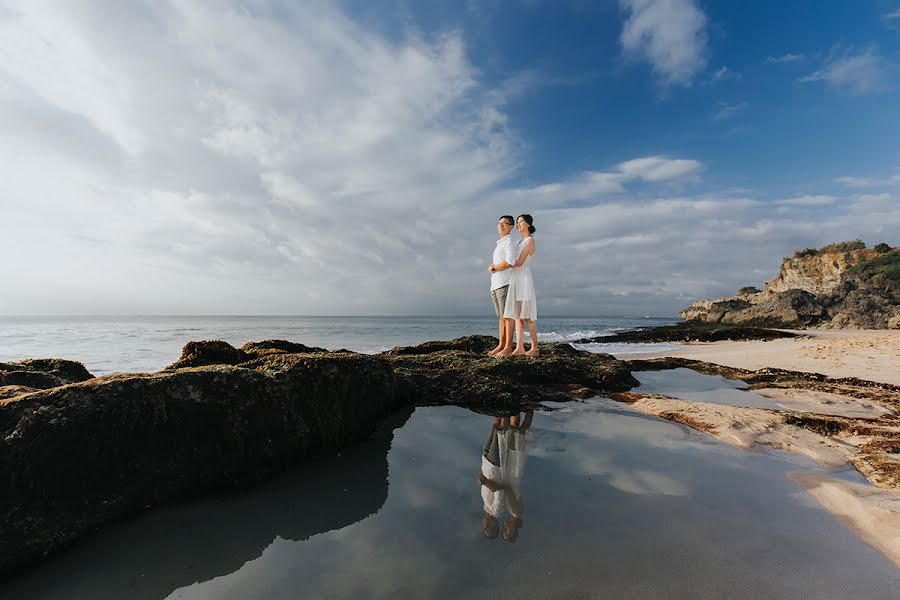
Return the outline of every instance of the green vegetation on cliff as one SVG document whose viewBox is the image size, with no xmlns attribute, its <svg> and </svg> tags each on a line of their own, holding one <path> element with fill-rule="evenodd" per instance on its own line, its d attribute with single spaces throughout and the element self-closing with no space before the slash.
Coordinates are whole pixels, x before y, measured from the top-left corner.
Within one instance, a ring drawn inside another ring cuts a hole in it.
<svg viewBox="0 0 900 600">
<path fill-rule="evenodd" d="M 870 279 L 900 284 L 900 249 L 896 249 L 876 257 L 862 262 L 848 269 L 848 272 L 860 273 Z"/>
<path fill-rule="evenodd" d="M 866 245 L 861 239 L 839 242 L 828 244 L 820 248 L 807 248 L 803 250 L 796 251 L 793 256 L 795 258 L 801 258 L 809 256 L 815 256 L 823 254 L 846 252 L 865 249 Z"/>
</svg>

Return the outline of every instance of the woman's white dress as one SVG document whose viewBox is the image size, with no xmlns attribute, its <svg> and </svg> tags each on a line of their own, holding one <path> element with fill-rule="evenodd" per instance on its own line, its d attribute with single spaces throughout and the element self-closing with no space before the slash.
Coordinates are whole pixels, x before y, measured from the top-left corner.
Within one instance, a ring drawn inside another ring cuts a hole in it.
<svg viewBox="0 0 900 600">
<path fill-rule="evenodd" d="M 530 267 L 534 254 L 530 254 L 521 267 L 514 267 L 504 310 L 503 318 L 537 320 L 536 300 L 533 279 Z M 525 248 L 521 240 L 518 247 L 519 253 Z"/>
</svg>

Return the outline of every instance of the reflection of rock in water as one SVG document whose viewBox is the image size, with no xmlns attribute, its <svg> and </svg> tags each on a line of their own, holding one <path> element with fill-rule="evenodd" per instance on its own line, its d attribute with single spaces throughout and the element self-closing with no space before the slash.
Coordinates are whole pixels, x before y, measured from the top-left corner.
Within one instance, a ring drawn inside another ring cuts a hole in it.
<svg viewBox="0 0 900 600">
<path fill-rule="evenodd" d="M 270 340 L 236 349 L 221 341 L 188 343 L 179 362 L 155 374 L 121 374 L 91 379 L 80 365 L 53 360 L 0 365 L 6 398 L 0 404 L 0 516 L 5 524 L 0 544 L 0 574 L 5 574 L 66 546 L 111 521 L 144 512 L 146 508 L 221 489 L 243 487 L 284 471 L 301 459 L 335 453 L 369 435 L 381 419 L 402 406 L 443 404 L 516 409 L 539 406 L 543 401 L 585 397 L 638 385 L 625 364 L 611 356 L 580 352 L 566 344 L 543 344 L 541 358 L 512 357 L 500 362 L 483 353 L 497 341 L 482 335 L 426 344 L 372 356 L 343 351 L 325 352 L 290 342 Z M 49 388 L 23 394 L 21 387 Z"/>
<path fill-rule="evenodd" d="M 318 534 L 343 528 L 378 512 L 386 501 L 388 490 L 388 456 L 395 429 L 404 426 L 413 409 L 403 409 L 384 420 L 371 438 L 346 450 L 338 457 L 309 461 L 269 484 L 255 490 L 163 510 L 137 521 L 125 524 L 93 542 L 98 545 L 68 554 L 30 571 L 15 582 L 15 588 L 0 589 L 0 597 L 53 597 L 55 581 L 77 582 L 66 587 L 66 598 L 96 598 L 96 590 L 104 590 L 109 598 L 154 599 L 165 598 L 176 589 L 234 572 L 247 562 L 258 558 L 276 537 L 291 540 L 303 540 Z M 102 570 L 95 567 L 101 559 L 104 565 Z"/>
</svg>

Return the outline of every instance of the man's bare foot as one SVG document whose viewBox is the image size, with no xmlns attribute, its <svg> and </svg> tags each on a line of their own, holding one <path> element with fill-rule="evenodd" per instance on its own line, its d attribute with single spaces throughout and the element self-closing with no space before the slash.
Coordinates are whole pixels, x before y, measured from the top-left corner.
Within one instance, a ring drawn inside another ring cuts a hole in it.
<svg viewBox="0 0 900 600">
<path fill-rule="evenodd" d="M 531 349 L 525 353 L 526 356 L 533 357 L 539 357 L 540 354 L 538 349 Z"/>
<path fill-rule="evenodd" d="M 523 347 L 517 347 L 512 353 L 512 355 L 522 355 L 526 354 L 525 348 Z"/>
<path fill-rule="evenodd" d="M 507 348 L 505 348 L 494 354 L 494 357 L 502 358 L 503 357 L 508 357 L 512 355 L 512 351 L 511 351 Z"/>
</svg>

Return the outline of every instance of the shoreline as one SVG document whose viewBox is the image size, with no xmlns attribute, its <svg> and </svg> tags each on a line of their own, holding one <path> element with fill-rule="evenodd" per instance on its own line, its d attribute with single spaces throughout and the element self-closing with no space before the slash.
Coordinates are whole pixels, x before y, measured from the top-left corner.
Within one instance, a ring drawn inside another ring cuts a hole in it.
<svg viewBox="0 0 900 600">
<path fill-rule="evenodd" d="M 680 342 L 687 347 L 677 350 L 654 352 L 619 353 L 618 358 L 631 360 L 670 357 L 694 359 L 729 367 L 752 370 L 775 368 L 821 374 L 836 378 L 853 377 L 900 386 L 900 330 L 780 330 L 795 334 L 799 337 L 759 341 Z"/>
<path fill-rule="evenodd" d="M 643 362 L 672 363 L 706 373 L 747 381 L 755 392 L 778 401 L 779 409 L 755 409 L 682 400 L 655 394 L 641 394 L 639 387 L 628 393 L 611 395 L 636 410 L 697 429 L 729 444 L 749 450 L 769 448 L 800 453 L 816 461 L 823 471 L 791 474 L 791 479 L 851 530 L 900 568 L 900 487 L 897 478 L 900 462 L 895 450 L 900 429 L 900 393 L 888 388 L 900 385 L 900 330 L 784 330 L 799 337 L 769 340 L 697 342 L 683 342 L 686 347 L 677 350 L 616 355 L 636 368 Z M 829 473 L 842 470 L 851 465 L 870 482 L 864 485 L 834 477 Z M 762 380 L 774 374 L 798 380 L 771 385 Z M 868 382 L 887 385 L 879 391 L 864 385 Z M 807 376 L 820 374 L 833 379 L 821 382 Z"/>
</svg>

